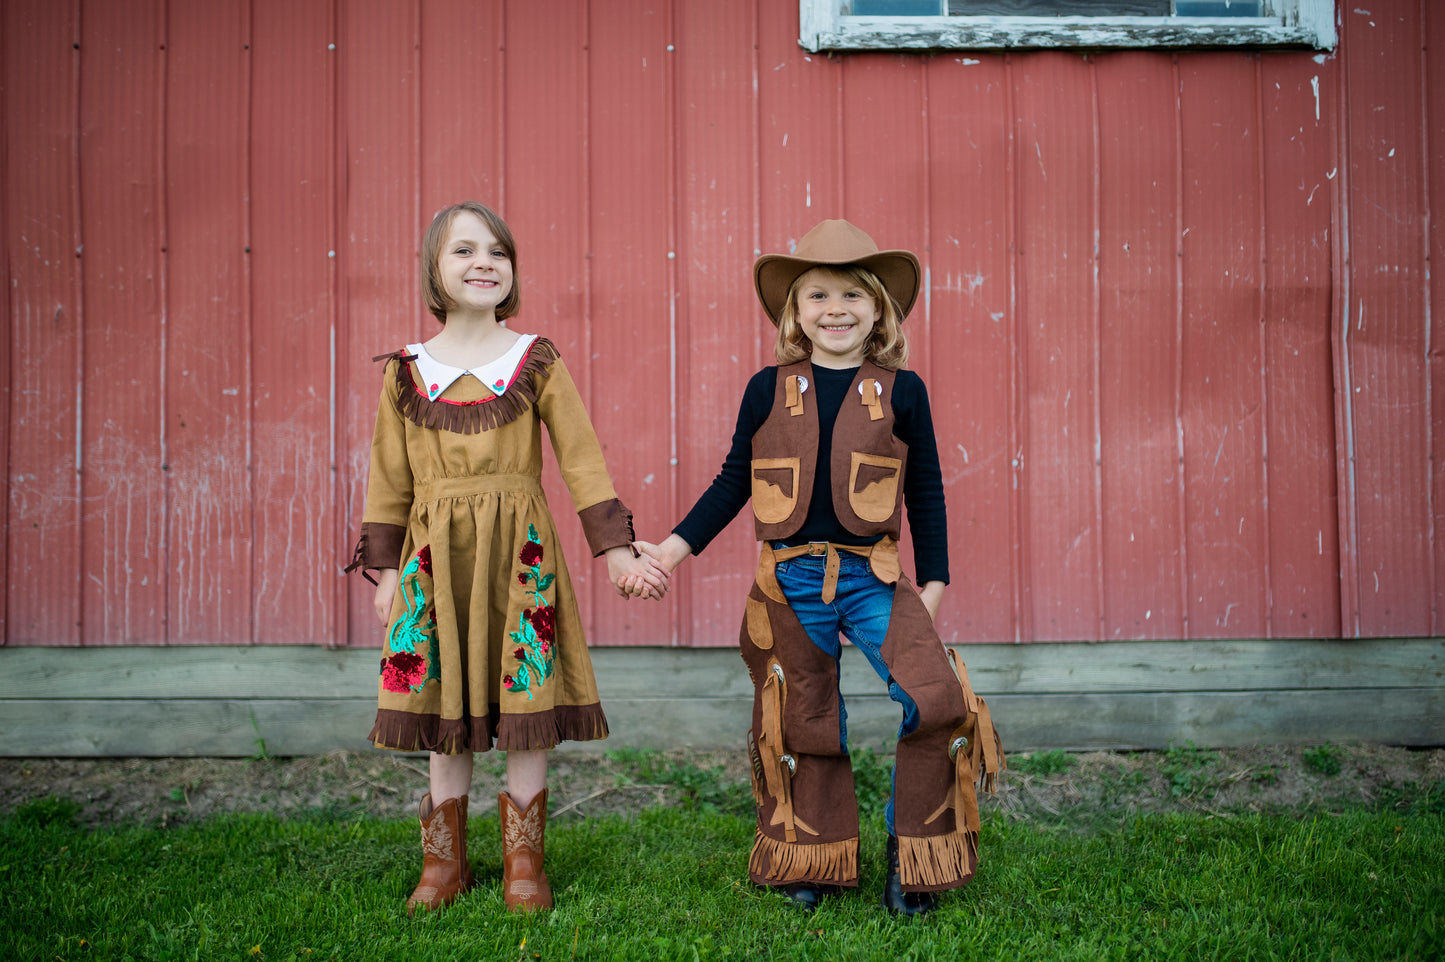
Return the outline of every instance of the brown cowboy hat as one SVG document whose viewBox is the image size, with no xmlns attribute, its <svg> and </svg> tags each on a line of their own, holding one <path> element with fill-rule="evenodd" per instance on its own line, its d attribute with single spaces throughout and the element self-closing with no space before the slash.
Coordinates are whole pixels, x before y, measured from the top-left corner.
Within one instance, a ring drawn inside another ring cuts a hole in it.
<svg viewBox="0 0 1445 962">
<path fill-rule="evenodd" d="M 754 269 L 755 286 L 763 307 L 776 327 L 786 303 L 789 290 L 796 279 L 814 267 L 858 265 L 877 275 L 900 309 L 900 321 L 907 316 L 916 300 L 921 280 L 920 263 L 913 253 L 903 250 L 880 251 L 869 235 L 845 220 L 823 220 L 801 237 L 792 255 L 768 254 L 757 258 Z"/>
</svg>

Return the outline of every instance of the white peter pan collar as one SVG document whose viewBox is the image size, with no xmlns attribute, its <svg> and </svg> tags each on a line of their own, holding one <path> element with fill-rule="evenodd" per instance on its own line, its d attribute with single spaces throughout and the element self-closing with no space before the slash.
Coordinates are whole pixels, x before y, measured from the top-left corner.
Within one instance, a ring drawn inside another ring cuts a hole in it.
<svg viewBox="0 0 1445 962">
<path fill-rule="evenodd" d="M 406 352 L 415 356 L 415 362 L 422 379 L 422 387 L 429 400 L 435 400 L 460 377 L 471 374 L 496 396 L 501 396 L 513 382 L 526 357 L 528 350 L 539 335 L 522 335 L 504 355 L 486 364 L 470 369 L 458 368 L 443 363 L 432 357 L 421 343 L 406 345 Z"/>
</svg>

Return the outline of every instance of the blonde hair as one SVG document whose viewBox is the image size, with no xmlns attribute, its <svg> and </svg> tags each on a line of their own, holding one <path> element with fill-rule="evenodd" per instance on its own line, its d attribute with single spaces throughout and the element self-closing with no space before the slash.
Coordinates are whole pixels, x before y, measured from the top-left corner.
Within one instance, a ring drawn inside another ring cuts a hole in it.
<svg viewBox="0 0 1445 962">
<path fill-rule="evenodd" d="M 511 290 L 496 308 L 496 319 L 503 320 L 515 316 L 520 309 L 520 287 L 514 238 L 506 222 L 495 212 L 479 202 L 465 201 L 445 208 L 437 213 L 423 235 L 421 253 L 421 285 L 423 297 L 428 309 L 441 323 L 445 324 L 448 312 L 457 306 L 445 292 L 439 268 L 439 258 L 456 216 L 465 211 L 477 216 L 489 229 L 512 264 L 513 274 Z"/>
<path fill-rule="evenodd" d="M 876 274 L 858 265 L 816 265 L 815 269 L 826 271 L 840 279 L 863 288 L 880 308 L 880 317 L 870 332 L 864 346 L 864 355 L 869 361 L 886 370 L 899 370 L 906 364 L 908 353 L 906 338 L 901 329 L 902 311 Z M 780 366 L 799 362 L 812 356 L 812 344 L 803 331 L 797 319 L 797 297 L 804 271 L 790 286 L 785 304 L 780 314 L 775 345 L 775 358 Z"/>
</svg>

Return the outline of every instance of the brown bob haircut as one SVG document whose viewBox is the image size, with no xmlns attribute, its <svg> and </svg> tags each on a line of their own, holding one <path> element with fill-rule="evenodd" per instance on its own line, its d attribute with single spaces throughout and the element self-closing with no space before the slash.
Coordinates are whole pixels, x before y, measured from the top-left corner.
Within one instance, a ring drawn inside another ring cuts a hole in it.
<svg viewBox="0 0 1445 962">
<path fill-rule="evenodd" d="M 459 213 L 468 212 L 479 218 L 489 229 L 513 265 L 512 286 L 506 297 L 497 305 L 496 314 L 497 320 L 504 320 L 517 315 L 520 307 L 520 289 L 515 242 L 508 225 L 495 211 L 477 201 L 464 201 L 443 209 L 436 214 L 423 236 L 421 252 L 421 284 L 423 297 L 428 309 L 441 323 L 445 324 L 448 312 L 456 306 L 445 292 L 438 268 L 440 255 L 448 237 L 452 223 Z"/>
</svg>

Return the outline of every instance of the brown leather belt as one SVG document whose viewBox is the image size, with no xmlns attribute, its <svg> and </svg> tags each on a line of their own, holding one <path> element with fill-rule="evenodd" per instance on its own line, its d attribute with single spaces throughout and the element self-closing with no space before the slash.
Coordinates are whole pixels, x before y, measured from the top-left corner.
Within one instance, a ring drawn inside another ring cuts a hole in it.
<svg viewBox="0 0 1445 962">
<path fill-rule="evenodd" d="M 776 579 L 773 570 L 776 563 L 807 555 L 826 557 L 822 596 L 823 603 L 830 603 L 835 599 L 840 563 L 839 551 L 844 551 L 868 559 L 874 574 L 886 583 L 895 583 L 899 578 L 898 548 L 896 540 L 886 536 L 875 544 L 868 546 L 845 545 L 828 542 L 816 542 L 785 548 L 774 548 L 768 543 L 764 543 L 759 573 L 760 582 L 764 576 L 775 585 Z M 774 600 L 783 601 L 780 590 Z M 772 594 L 766 590 L 769 586 L 764 584 L 765 593 Z"/>
</svg>

